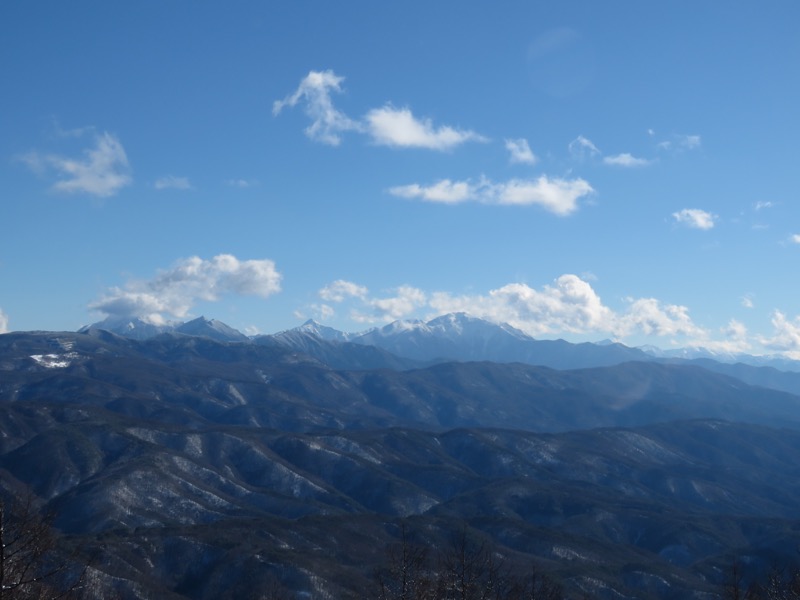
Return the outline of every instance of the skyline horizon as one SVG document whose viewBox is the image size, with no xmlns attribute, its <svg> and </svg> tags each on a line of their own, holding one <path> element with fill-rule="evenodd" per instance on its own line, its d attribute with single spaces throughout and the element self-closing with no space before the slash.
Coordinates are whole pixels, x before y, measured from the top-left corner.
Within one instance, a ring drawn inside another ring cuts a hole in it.
<svg viewBox="0 0 800 600">
<path fill-rule="evenodd" d="M 475 2 L 335 7 L 319 2 L 279 8 L 251 1 L 224 7 L 148 1 L 134 6 L 70 7 L 51 2 L 0 6 L 0 72 L 7 83 L 0 118 L 0 171 L 4 198 L 0 242 L 0 331 L 75 330 L 112 315 L 144 317 L 155 322 L 209 313 L 243 332 L 276 332 L 311 318 L 342 331 L 463 311 L 491 321 L 507 323 L 538 339 L 562 338 L 574 342 L 612 339 L 630 346 L 689 347 L 800 359 L 800 300 L 790 282 L 800 259 L 800 205 L 796 192 L 794 150 L 800 135 L 800 74 L 790 66 L 800 59 L 800 41 L 790 25 L 800 19 L 800 5 L 784 0 L 766 7 L 735 3 L 722 11 L 712 6 L 645 6 L 626 0 L 612 10 L 581 0 L 540 7 L 514 1 L 501 10 Z"/>
<path fill-rule="evenodd" d="M 127 337 L 120 329 L 128 324 L 134 329 L 140 325 L 157 328 L 162 331 L 134 339 L 145 339 L 180 328 L 185 325 L 199 322 L 212 324 L 216 322 L 251 340 L 264 336 L 275 336 L 299 330 L 308 331 L 308 326 L 319 327 L 346 336 L 345 342 L 379 331 L 393 332 L 399 324 L 403 330 L 410 330 L 417 326 L 427 327 L 450 317 L 463 317 L 503 328 L 509 328 L 533 341 L 564 341 L 570 344 L 578 344 L 587 343 L 600 346 L 612 344 L 618 344 L 633 349 L 641 350 L 653 356 L 675 356 L 679 353 L 710 357 L 731 358 L 749 356 L 756 359 L 774 359 L 800 362 L 800 359 L 792 358 L 781 353 L 752 353 L 709 348 L 701 346 L 679 346 L 669 347 L 652 344 L 627 344 L 623 341 L 610 338 L 573 340 L 556 335 L 536 337 L 508 323 L 476 316 L 466 312 L 447 313 L 425 318 L 406 318 L 354 330 L 344 330 L 333 327 L 311 317 L 300 323 L 291 327 L 268 332 L 258 332 L 248 333 L 212 316 L 204 315 L 190 315 L 181 320 L 171 320 L 154 323 L 139 317 L 127 316 L 109 316 L 102 320 L 86 324 L 75 330 L 52 331 L 48 330 L 16 330 L 4 332 L 18 334 L 41 333 L 85 333 L 94 328 L 103 329 L 106 324 L 110 332 Z M 202 335 L 189 332 L 185 335 Z M 329 339 L 324 336 L 319 336 L 323 339 Z"/>
</svg>

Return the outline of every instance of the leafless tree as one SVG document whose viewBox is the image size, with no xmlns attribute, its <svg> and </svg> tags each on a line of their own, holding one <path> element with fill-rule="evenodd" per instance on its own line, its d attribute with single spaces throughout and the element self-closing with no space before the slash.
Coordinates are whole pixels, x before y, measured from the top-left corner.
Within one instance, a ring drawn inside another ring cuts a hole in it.
<svg viewBox="0 0 800 600">
<path fill-rule="evenodd" d="M 466 526 L 454 535 L 449 548 L 440 554 L 438 573 L 437 598 L 444 600 L 493 600 L 499 596 L 501 586 L 499 565 L 487 543 L 483 540 L 474 539 L 469 536 Z"/>
<path fill-rule="evenodd" d="M 773 567 L 768 573 L 764 582 L 760 584 L 755 584 L 750 587 L 744 600 L 800 600 L 800 572 L 797 568 L 791 569 Z"/>
<path fill-rule="evenodd" d="M 513 598 L 521 600 L 563 600 L 564 594 L 562 586 L 545 574 L 540 571 L 535 564 L 532 563 L 528 576 L 520 581 L 515 587 Z"/>
<path fill-rule="evenodd" d="M 404 521 L 401 525 L 401 540 L 388 548 L 388 566 L 376 572 L 378 587 L 378 600 L 426 600 L 435 598 L 432 579 L 428 564 L 428 552 L 426 547 L 412 543 L 407 524 Z"/>
<path fill-rule="evenodd" d="M 78 598 L 85 567 L 72 577 L 71 583 L 67 582 L 74 563 L 58 552 L 56 534 L 52 526 L 52 514 L 42 515 L 36 508 L 33 495 L 29 494 L 20 500 L 16 499 L 8 502 L 0 499 L 0 600 L 41 600 Z"/>
<path fill-rule="evenodd" d="M 378 600 L 563 600 L 564 595 L 561 587 L 532 565 L 527 576 L 519 577 L 517 571 L 510 566 L 493 545 L 480 535 L 464 527 L 454 534 L 448 544 L 432 553 L 426 546 L 413 543 L 405 522 L 401 527 L 401 535 L 398 543 L 390 547 L 387 553 L 388 565 L 376 572 Z"/>
</svg>

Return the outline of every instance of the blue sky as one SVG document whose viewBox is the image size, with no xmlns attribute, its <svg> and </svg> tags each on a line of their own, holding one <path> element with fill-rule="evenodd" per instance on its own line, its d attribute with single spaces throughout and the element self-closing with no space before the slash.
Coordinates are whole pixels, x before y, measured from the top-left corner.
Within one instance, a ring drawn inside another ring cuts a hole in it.
<svg viewBox="0 0 800 600">
<path fill-rule="evenodd" d="M 786 2 L 502 2 L 234 2 L 5 2 L 0 7 L 0 330 L 72 330 L 107 317 L 139 316 L 154 321 L 211 316 L 249 333 L 279 331 L 312 318 L 345 331 L 357 331 L 402 318 L 426 318 L 457 310 L 512 324 L 539 338 L 616 339 L 632 345 L 685 346 L 800 356 L 800 208 L 796 180 L 800 116 L 800 3 Z"/>
</svg>

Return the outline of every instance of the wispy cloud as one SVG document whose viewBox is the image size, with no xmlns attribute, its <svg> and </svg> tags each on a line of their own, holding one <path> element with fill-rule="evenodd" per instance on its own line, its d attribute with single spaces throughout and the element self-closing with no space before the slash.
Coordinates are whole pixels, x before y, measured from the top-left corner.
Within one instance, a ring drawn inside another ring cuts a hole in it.
<svg viewBox="0 0 800 600">
<path fill-rule="evenodd" d="M 156 190 L 174 189 L 179 190 L 189 190 L 193 188 L 188 178 L 169 175 L 160 178 L 155 181 L 154 186 Z"/>
<path fill-rule="evenodd" d="M 368 292 L 367 288 L 352 282 L 339 279 L 321 288 L 318 293 L 322 299 L 331 302 L 341 302 L 347 298 L 363 298 L 367 296 Z"/>
<path fill-rule="evenodd" d="M 286 107 L 294 107 L 303 100 L 306 113 L 313 122 L 305 131 L 307 136 L 313 140 L 335 146 L 341 144 L 341 134 L 350 131 L 359 132 L 369 136 L 374 144 L 400 148 L 419 148 L 445 151 L 469 141 L 486 141 L 486 138 L 473 131 L 445 125 L 435 126 L 431 119 L 415 117 L 409 107 L 397 108 L 389 104 L 368 111 L 362 119 L 356 121 L 335 108 L 331 96 L 332 92 L 341 93 L 344 78 L 335 74 L 332 70 L 322 71 L 311 71 L 301 82 L 296 91 L 273 104 L 273 115 L 278 115 Z"/>
<path fill-rule="evenodd" d="M 571 155 L 577 158 L 584 158 L 588 156 L 595 156 L 601 154 L 600 151 L 594 143 L 582 135 L 579 135 L 576 139 L 569 143 L 568 148 Z"/>
<path fill-rule="evenodd" d="M 58 179 L 52 186 L 53 191 L 68 193 L 84 193 L 100 197 L 112 196 L 131 183 L 130 166 L 123 146 L 115 136 L 107 132 L 94 135 L 94 145 L 84 150 L 80 158 L 72 158 L 54 154 L 44 154 L 34 151 L 20 158 L 37 174 L 46 175 L 50 172 L 55 172 Z M 76 130 L 75 136 L 79 136 L 88 130 Z"/>
<path fill-rule="evenodd" d="M 389 322 L 403 318 L 425 305 L 427 301 L 427 296 L 422 290 L 408 285 L 403 285 L 393 290 L 394 294 L 390 296 L 379 298 L 364 298 L 364 304 L 367 311 L 355 310 L 350 314 L 354 321 L 369 323 L 374 322 Z"/>
<path fill-rule="evenodd" d="M 0 308 L 0 334 L 6 333 L 10 330 L 8 328 L 9 326 L 9 319 L 6 313 Z"/>
<path fill-rule="evenodd" d="M 773 312 L 771 321 L 773 328 L 773 332 L 772 336 L 759 338 L 760 343 L 766 348 L 783 353 L 786 356 L 795 360 L 800 360 L 800 315 L 791 320 L 782 312 L 777 310 Z"/>
<path fill-rule="evenodd" d="M 527 140 L 523 138 L 519 139 L 505 139 L 505 145 L 506 149 L 510 154 L 510 159 L 511 163 L 534 165 L 539 161 L 531 150 Z"/>
<path fill-rule="evenodd" d="M 790 239 L 791 242 L 796 244 L 800 244 L 800 234 L 795 234 L 791 236 Z"/>
<path fill-rule="evenodd" d="M 753 206 L 754 210 L 757 212 L 762 210 L 769 209 L 774 207 L 774 203 L 770 201 L 757 201 Z"/>
<path fill-rule="evenodd" d="M 514 179 L 501 183 L 493 183 L 486 178 L 476 183 L 465 181 L 456 182 L 446 179 L 428 186 L 413 184 L 390 188 L 389 193 L 401 197 L 439 203 L 455 204 L 470 201 L 499 205 L 537 205 L 559 216 L 566 216 L 578 210 L 578 200 L 592 193 L 594 189 L 584 180 L 579 178 L 570 180 L 548 177 L 543 175 L 535 179 Z"/>
<path fill-rule="evenodd" d="M 677 137 L 678 144 L 682 147 L 688 149 L 694 149 L 700 147 L 701 143 L 701 135 L 681 135 Z"/>
<path fill-rule="evenodd" d="M 583 160 L 589 158 L 602 157 L 602 163 L 611 166 L 628 168 L 641 167 L 647 166 L 653 162 L 652 160 L 634 156 L 627 152 L 614 155 L 606 155 L 605 157 L 598 147 L 590 140 L 582 135 L 580 135 L 568 145 L 569 152 L 574 159 Z"/>
<path fill-rule="evenodd" d="M 230 179 L 226 182 L 228 186 L 243 189 L 254 187 L 259 185 L 259 182 L 257 180 L 247 179 L 237 178 L 239 179 Z"/>
<path fill-rule="evenodd" d="M 324 303 L 314 303 L 304 308 L 293 311 L 293 315 L 297 318 L 302 320 L 306 320 L 310 317 L 318 321 L 323 322 L 330 319 L 335 316 L 336 312 L 334 308 Z"/>
<path fill-rule="evenodd" d="M 708 230 L 714 227 L 716 216 L 706 211 L 699 209 L 683 209 L 672 214 L 673 217 L 677 223 L 685 225 L 689 227 L 704 230 Z"/>
<path fill-rule="evenodd" d="M 736 353 L 742 353 L 751 351 L 753 345 L 750 340 L 750 335 L 746 325 L 735 319 L 731 319 L 726 326 L 719 329 L 717 336 L 711 337 L 711 333 L 704 334 L 704 336 L 693 340 L 687 345 L 690 347 L 701 347 L 715 352 Z"/>
<path fill-rule="evenodd" d="M 320 289 L 318 294 L 321 299 L 329 302 L 340 303 L 350 300 L 357 301 L 358 306 L 351 311 L 350 317 L 357 322 L 386 322 L 401 319 L 426 304 L 427 298 L 426 294 L 417 288 L 407 285 L 400 286 L 392 290 L 392 295 L 381 297 L 370 297 L 368 287 L 344 280 L 337 280 Z M 323 318 L 334 314 L 333 308 L 324 304 L 314 304 L 309 307 L 311 311 Z"/>
<path fill-rule="evenodd" d="M 603 163 L 608 165 L 624 167 L 641 167 L 649 165 L 652 161 L 647 159 L 634 157 L 629 153 L 623 153 L 613 156 L 605 156 L 603 159 Z"/>
<path fill-rule="evenodd" d="M 327 319 L 331 317 L 335 314 L 335 310 L 330 306 L 322 303 L 312 305 L 312 307 L 315 311 L 317 315 L 320 320 Z"/>
<path fill-rule="evenodd" d="M 694 134 L 689 135 L 685 134 L 674 134 L 670 139 L 662 141 L 657 144 L 657 147 L 663 150 L 693 150 L 699 148 L 702 143 L 701 136 Z"/>
<path fill-rule="evenodd" d="M 305 112 L 313 122 L 305 130 L 306 134 L 310 139 L 334 146 L 341 142 L 340 133 L 360 129 L 360 125 L 335 108 L 331 98 L 331 92 L 341 93 L 344 78 L 336 75 L 331 69 L 325 71 L 312 71 L 303 79 L 295 92 L 273 103 L 273 115 L 278 115 L 286 107 L 295 107 L 302 99 L 305 103 Z"/>
<path fill-rule="evenodd" d="M 196 256 L 180 260 L 169 269 L 159 272 L 153 279 L 130 281 L 123 287 L 113 287 L 98 300 L 90 303 L 89 308 L 109 316 L 120 317 L 139 317 L 153 323 L 162 323 L 170 316 L 180 318 L 185 317 L 197 301 L 218 301 L 224 294 L 251 295 L 266 298 L 280 291 L 281 274 L 276 270 L 274 262 L 270 260 L 240 260 L 231 255 L 223 254 L 206 261 Z"/>
</svg>

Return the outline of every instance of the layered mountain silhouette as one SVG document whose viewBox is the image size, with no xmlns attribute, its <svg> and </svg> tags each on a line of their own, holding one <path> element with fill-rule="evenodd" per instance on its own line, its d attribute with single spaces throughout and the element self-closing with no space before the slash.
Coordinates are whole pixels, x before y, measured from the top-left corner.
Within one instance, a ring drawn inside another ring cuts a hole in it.
<svg viewBox="0 0 800 600">
<path fill-rule="evenodd" d="M 429 549 L 450 547 L 458 533 L 488 548 L 509 572 L 528 573 L 531 565 L 563 583 L 569 597 L 628 598 L 709 598 L 720 590 L 734 556 L 749 565 L 755 578 L 780 561 L 794 561 L 796 549 L 800 413 L 797 373 L 705 360 L 660 359 L 616 344 L 573 344 L 535 340 L 516 330 L 455 314 L 428 322 L 404 323 L 352 337 L 313 323 L 280 334 L 249 338 L 217 321 L 202 318 L 145 335 L 145 324 L 128 321 L 117 333 L 96 325 L 80 331 L 0 334 L 0 491 L 5 497 L 28 488 L 56 517 L 67 546 L 96 557 L 91 575 L 99 594 L 134 598 L 309 597 L 350 598 L 377 597 L 375 576 L 404 539 Z"/>
<path fill-rule="evenodd" d="M 654 347 L 633 348 L 608 340 L 592 343 L 573 344 L 563 340 L 538 340 L 507 324 L 495 323 L 460 313 L 452 313 L 427 321 L 396 321 L 380 328 L 358 333 L 346 333 L 310 320 L 296 328 L 273 334 L 249 337 L 217 320 L 201 317 L 185 323 L 152 324 L 137 318 L 110 318 L 83 328 L 79 331 L 103 330 L 134 339 L 144 340 L 166 333 L 178 333 L 208 337 L 221 341 L 248 341 L 268 345 L 271 341 L 311 355 L 337 368 L 411 368 L 440 362 L 465 361 L 519 362 L 561 369 L 607 366 L 632 361 L 648 361 L 682 363 L 692 361 L 720 363 L 726 365 L 743 364 L 755 367 L 773 368 L 785 372 L 800 372 L 800 362 L 783 357 L 717 353 L 700 348 L 688 348 L 665 351 Z M 349 363 L 342 345 L 350 343 L 380 349 L 395 356 L 391 357 L 381 352 L 351 350 L 353 362 Z"/>
</svg>

